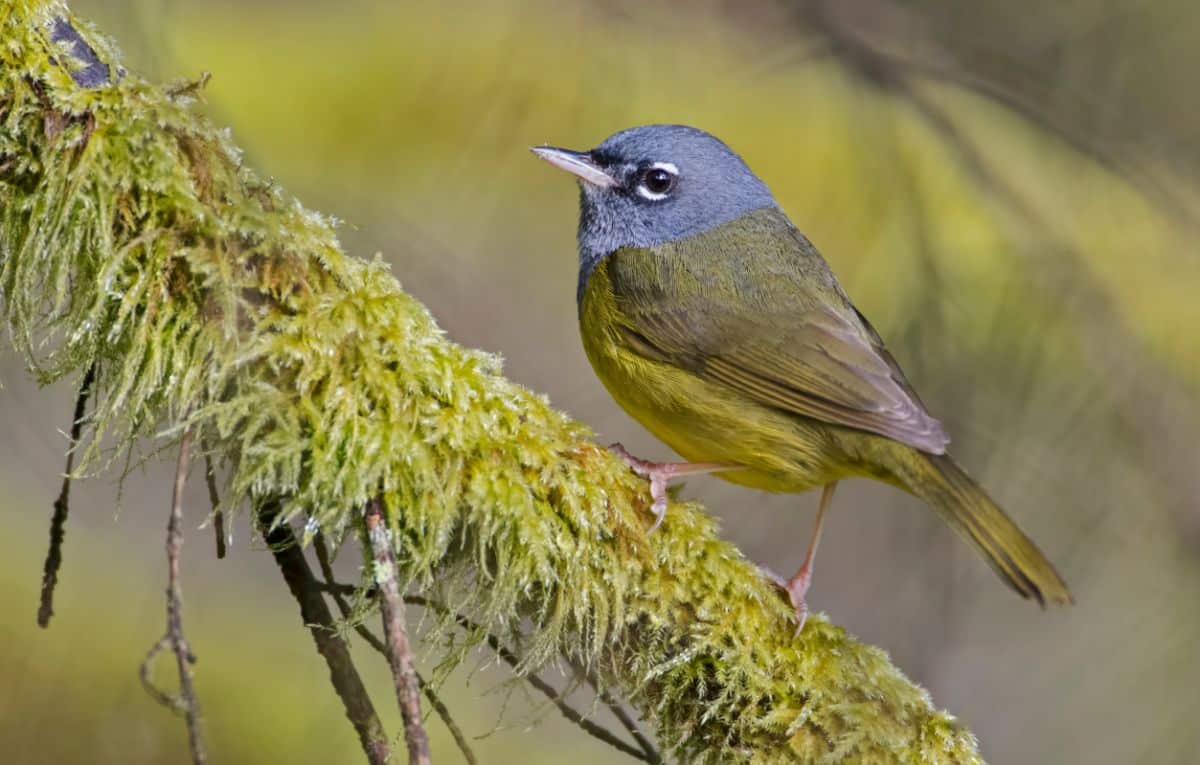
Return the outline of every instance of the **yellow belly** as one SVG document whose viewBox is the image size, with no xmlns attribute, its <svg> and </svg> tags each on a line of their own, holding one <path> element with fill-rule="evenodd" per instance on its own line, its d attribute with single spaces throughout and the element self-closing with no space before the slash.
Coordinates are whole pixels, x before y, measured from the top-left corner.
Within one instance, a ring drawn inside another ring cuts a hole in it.
<svg viewBox="0 0 1200 765">
<path fill-rule="evenodd" d="M 846 477 L 847 472 L 827 457 L 838 450 L 825 428 L 817 427 L 805 420 L 749 401 L 722 385 L 706 381 L 685 370 L 641 356 L 624 345 L 616 328 L 617 310 L 604 268 L 598 268 L 591 278 L 580 307 L 580 326 L 584 349 L 596 373 L 618 404 L 652 433 L 688 461 L 726 463 L 743 467 L 715 474 L 728 481 L 769 491 L 800 492 Z"/>
</svg>

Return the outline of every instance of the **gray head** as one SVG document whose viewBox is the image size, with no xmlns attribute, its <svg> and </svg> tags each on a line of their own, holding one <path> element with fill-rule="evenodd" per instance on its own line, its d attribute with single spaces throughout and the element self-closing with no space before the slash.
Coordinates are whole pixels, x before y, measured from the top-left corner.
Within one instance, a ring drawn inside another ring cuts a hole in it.
<svg viewBox="0 0 1200 765">
<path fill-rule="evenodd" d="M 581 189 L 581 213 L 578 234 L 581 264 L 580 291 L 597 263 L 621 247 L 647 247 L 699 234 L 761 208 L 777 206 L 767 186 L 757 178 L 740 157 L 716 137 L 695 128 L 679 125 L 651 125 L 628 129 L 615 134 L 590 151 L 580 152 L 551 147 L 535 147 L 533 153 L 578 177 Z"/>
</svg>

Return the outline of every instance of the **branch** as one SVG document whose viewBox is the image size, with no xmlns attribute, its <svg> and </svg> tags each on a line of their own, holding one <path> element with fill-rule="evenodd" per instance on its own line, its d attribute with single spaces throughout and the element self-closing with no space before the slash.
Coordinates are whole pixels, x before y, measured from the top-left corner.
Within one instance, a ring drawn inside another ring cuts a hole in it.
<svg viewBox="0 0 1200 765">
<path fill-rule="evenodd" d="M 396 578 L 398 574 L 390 535 L 384 517 L 383 501 L 375 497 L 368 505 L 365 516 L 366 529 L 374 564 L 374 577 L 380 596 L 379 600 L 387 646 L 387 656 L 391 667 L 397 699 L 404 723 L 410 765 L 430 765 L 431 757 L 428 739 L 422 720 L 420 704 L 419 684 L 414 666 L 414 658 L 407 634 L 404 603 Z"/>
<path fill-rule="evenodd" d="M 322 533 L 318 533 L 314 541 L 314 546 L 323 579 L 319 586 L 333 597 L 345 623 L 352 624 L 356 633 L 384 658 L 388 658 L 388 649 L 380 639 L 362 624 L 355 621 L 352 609 L 346 599 L 346 595 L 355 593 L 356 587 L 339 585 L 335 580 L 326 539 Z M 468 765 L 477 765 L 478 761 L 464 734 L 452 716 L 448 708 L 430 684 L 418 672 L 417 679 L 430 704 L 446 726 Z"/>
<path fill-rule="evenodd" d="M 418 681 L 428 700 L 453 737 L 458 748 L 468 765 L 478 765 L 478 760 L 460 728 L 454 720 L 448 708 L 426 680 L 417 674 Z"/>
<path fill-rule="evenodd" d="M 345 623 L 352 624 L 355 631 L 366 643 L 386 658 L 387 654 L 387 647 L 381 639 L 354 618 L 353 610 L 346 598 L 357 593 L 357 587 L 336 582 L 327 542 L 323 533 L 318 532 L 314 540 L 314 548 L 323 579 L 315 585 L 332 597 Z"/>
<path fill-rule="evenodd" d="M 319 653 L 325 660 L 330 673 L 330 680 L 343 704 L 345 713 L 355 730 L 370 765 L 384 765 L 391 758 L 389 741 L 346 645 L 337 635 L 336 625 L 303 553 L 290 527 L 282 522 L 277 505 L 267 505 L 260 510 L 258 516 L 259 525 L 292 594 L 299 604 L 302 622 L 308 627 Z"/>
<path fill-rule="evenodd" d="M 194 765 L 203 765 L 208 761 L 200 729 L 200 710 L 194 689 L 191 665 L 196 662 L 185 637 L 182 622 L 182 596 L 179 573 L 179 558 L 183 544 L 182 521 L 182 500 L 188 472 L 192 430 L 188 429 L 180 440 L 166 540 L 166 550 L 168 562 L 167 611 L 167 632 L 150 650 L 141 664 L 140 675 L 143 685 L 154 699 L 183 715 L 186 721 L 189 737 L 189 748 Z M 169 647 L 175 655 L 180 686 L 179 696 L 173 696 L 158 689 L 151 680 L 152 665 L 159 653 Z"/>
<path fill-rule="evenodd" d="M 0 297 L 16 346 L 46 382 L 100 360 L 91 424 L 118 451 L 156 433 L 155 423 L 167 422 L 172 436 L 189 427 L 205 434 L 230 474 L 225 506 L 264 508 L 263 528 L 365 746 L 385 741 L 344 645 L 331 634 L 332 617 L 285 522 L 303 516 L 321 528 L 347 528 L 363 522 L 351 512 L 381 494 L 388 507 L 400 590 L 430 590 L 492 634 L 528 633 L 516 671 L 529 675 L 560 655 L 580 664 L 656 724 L 656 737 L 672 757 L 695 762 L 834 761 L 980 763 L 974 739 L 885 658 L 818 615 L 793 640 L 790 608 L 694 503 L 673 502 L 663 527 L 650 537 L 647 486 L 542 397 L 503 378 L 498 359 L 450 343 L 424 307 L 402 290 L 383 264 L 350 258 L 340 250 L 332 224 L 247 169 L 231 139 L 191 108 L 187 94 L 175 96 L 119 69 L 113 47 L 51 0 L 0 0 L 0 107 L 5 113 L 0 139 Z M 443 663 L 462 661 L 468 649 L 451 645 Z"/>
<path fill-rule="evenodd" d="M 571 666 L 577 677 L 583 677 L 599 699 L 610 711 L 613 715 L 632 737 L 641 749 L 645 761 L 654 764 L 660 763 L 664 760 L 655 746 L 643 733 L 635 720 L 629 715 L 620 701 L 612 696 L 610 692 L 604 690 L 595 675 L 576 663 L 571 662 Z"/>
<path fill-rule="evenodd" d="M 214 530 L 216 549 L 216 557 L 222 560 L 226 555 L 226 534 L 224 520 L 224 514 L 220 507 L 220 501 L 215 472 L 209 448 L 205 444 L 205 476 L 214 522 Z"/>
<path fill-rule="evenodd" d="M 40 627 L 47 628 L 53 613 L 53 598 L 62 557 L 61 551 L 65 536 L 65 526 L 69 513 L 69 499 L 75 450 L 80 441 L 87 402 L 95 376 L 96 367 L 93 363 L 87 369 L 77 395 L 69 438 L 63 481 L 59 496 L 55 501 L 50 530 L 50 541 L 45 561 L 37 621 Z"/>
<path fill-rule="evenodd" d="M 167 536 L 168 576 L 168 638 L 175 654 L 180 683 L 180 694 L 188 729 L 190 749 L 194 765 L 203 765 L 207 760 L 199 723 L 200 711 L 194 688 L 191 665 L 196 661 L 183 632 L 182 617 L 182 596 L 179 572 L 180 564 L 179 559 L 183 543 L 182 520 L 183 494 L 186 484 L 192 434 L 190 429 L 183 434 L 180 446 L 173 489 L 172 504 Z"/>
<path fill-rule="evenodd" d="M 619 700 L 613 698 L 611 694 L 599 688 L 596 683 L 589 679 L 589 683 L 600 699 L 608 708 L 614 716 L 634 739 L 642 751 L 646 762 L 656 765 L 663 762 L 662 756 L 654 745 L 641 730 L 637 723 L 628 713 Z"/>
</svg>

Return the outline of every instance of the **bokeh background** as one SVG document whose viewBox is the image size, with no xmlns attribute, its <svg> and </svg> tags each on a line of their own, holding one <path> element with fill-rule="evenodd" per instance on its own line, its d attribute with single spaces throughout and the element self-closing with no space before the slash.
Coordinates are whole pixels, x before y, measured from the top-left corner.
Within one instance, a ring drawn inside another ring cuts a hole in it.
<svg viewBox="0 0 1200 765">
<path fill-rule="evenodd" d="M 364 258 L 380 252 L 456 341 L 504 355 L 508 374 L 594 427 L 602 442 L 619 440 L 644 457 L 670 456 L 612 403 L 591 373 L 578 342 L 574 307 L 576 193 L 571 183 L 525 151 L 542 141 L 584 149 L 627 125 L 665 121 L 703 126 L 742 153 L 825 255 L 954 437 L 956 453 L 1045 549 L 1072 585 L 1078 605 L 1045 613 L 1011 595 L 976 557 L 916 501 L 884 486 L 853 481 L 838 492 L 809 603 L 879 647 L 976 732 L 991 763 L 1194 763 L 1200 755 L 1200 476 L 1200 246 L 1200 95 L 1200 6 L 1187 0 L 1039 3 L 1023 0 L 828 0 L 824 2 L 494 2 L 74 0 L 72 8 L 118 39 L 130 69 L 162 81 L 213 73 L 203 95 L 214 121 L 230 126 L 249 163 L 315 208 L 342 218 L 344 245 Z M 10 351 L 0 352 L 0 515 L 0 749 L 7 763 L 168 763 L 185 759 L 184 727 L 143 693 L 135 669 L 164 626 L 162 540 L 172 467 L 153 463 L 118 487 L 115 474 L 76 484 L 55 622 L 44 632 L 34 622 L 50 505 L 58 489 L 74 390 L 67 384 L 38 390 Z M 215 560 L 210 531 L 190 530 L 185 551 L 186 616 L 213 762 L 358 762 L 361 753 L 274 565 L 250 539 L 242 517 L 229 559 Z M 484 763 L 622 762 L 625 758 L 586 737 L 484 655 L 443 690 Z M 773 496 L 698 478 L 683 490 L 704 500 L 749 557 L 783 571 L 801 561 L 817 498 Z M 398 732 L 384 663 L 360 651 L 379 709 Z M 439 763 L 459 759 L 437 720 L 429 722 Z M 197 481 L 187 510 L 198 527 L 206 507 Z"/>
</svg>

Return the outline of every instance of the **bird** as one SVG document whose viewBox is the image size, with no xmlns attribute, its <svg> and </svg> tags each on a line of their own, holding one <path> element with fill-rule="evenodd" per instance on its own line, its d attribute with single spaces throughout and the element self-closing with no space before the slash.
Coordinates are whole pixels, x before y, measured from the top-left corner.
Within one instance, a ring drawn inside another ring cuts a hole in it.
<svg viewBox="0 0 1200 765">
<path fill-rule="evenodd" d="M 1043 605 L 1072 603 L 1071 591 L 1045 555 L 947 452 L 949 438 L 941 422 L 931 415 L 876 331 L 852 303 L 819 251 L 786 215 L 765 183 L 722 140 L 693 126 L 658 124 L 623 129 L 586 152 L 544 145 L 531 148 L 538 157 L 576 177 L 579 187 L 577 310 L 582 343 L 590 364 L 617 404 L 684 459 L 680 462 L 655 462 L 636 458 L 618 443 L 611 447 L 635 472 L 649 480 L 655 531 L 667 513 L 667 484 L 674 477 L 710 473 L 735 484 L 773 492 L 799 493 L 821 488 L 814 529 L 801 568 L 789 579 L 763 570 L 788 596 L 800 634 L 808 612 L 807 598 L 824 521 L 839 482 L 859 476 L 890 484 L 923 500 L 982 556 L 1000 578 L 1019 594 Z"/>
</svg>

